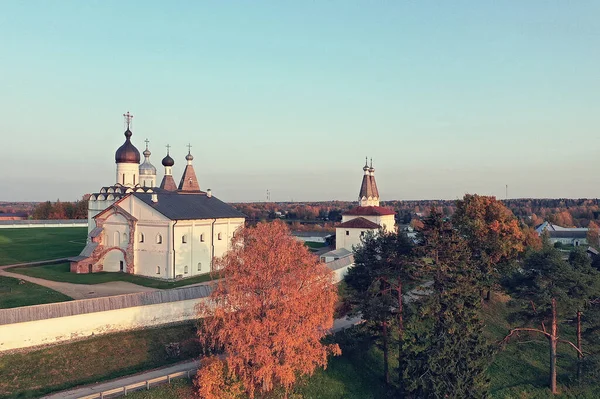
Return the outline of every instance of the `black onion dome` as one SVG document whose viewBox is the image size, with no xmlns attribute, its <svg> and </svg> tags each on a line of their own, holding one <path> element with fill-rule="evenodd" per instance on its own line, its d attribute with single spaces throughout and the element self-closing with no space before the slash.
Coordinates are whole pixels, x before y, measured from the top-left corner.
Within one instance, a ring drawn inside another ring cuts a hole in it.
<svg viewBox="0 0 600 399">
<path fill-rule="evenodd" d="M 116 163 L 134 163 L 139 164 L 141 159 L 140 154 L 136 147 L 131 143 L 130 138 L 132 136 L 132 132 L 128 129 L 125 133 L 126 139 L 125 143 L 120 147 L 117 150 L 115 154 L 115 159 Z"/>
<path fill-rule="evenodd" d="M 168 153 L 163 159 L 162 161 L 162 165 L 166 167 L 171 167 L 175 164 L 174 163 L 173 157 L 172 159 Z"/>
</svg>

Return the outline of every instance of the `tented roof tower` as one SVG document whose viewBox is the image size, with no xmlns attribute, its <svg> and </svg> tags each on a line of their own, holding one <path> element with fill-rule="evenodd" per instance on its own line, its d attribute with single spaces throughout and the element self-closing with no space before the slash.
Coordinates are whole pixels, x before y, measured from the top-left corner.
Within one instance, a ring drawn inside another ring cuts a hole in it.
<svg viewBox="0 0 600 399">
<path fill-rule="evenodd" d="M 379 195 L 377 186 L 374 175 L 375 171 L 373 167 L 372 160 L 370 165 L 368 164 L 368 160 L 366 157 L 365 161 L 365 165 L 363 168 L 364 173 L 363 178 L 360 189 L 359 196 L 359 203 L 361 207 L 368 206 L 379 206 Z"/>
</svg>

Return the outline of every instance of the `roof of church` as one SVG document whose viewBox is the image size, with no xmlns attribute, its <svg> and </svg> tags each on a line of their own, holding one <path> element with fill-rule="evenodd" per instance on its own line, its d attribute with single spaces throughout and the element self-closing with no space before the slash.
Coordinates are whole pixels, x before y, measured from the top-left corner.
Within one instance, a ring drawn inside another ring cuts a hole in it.
<svg viewBox="0 0 600 399">
<path fill-rule="evenodd" d="M 192 164 L 187 164 L 178 187 L 179 190 L 189 192 L 200 192 L 200 187 Z M 187 155 L 191 158 L 191 153 Z"/>
<path fill-rule="evenodd" d="M 173 175 L 164 175 L 164 176 L 161 183 L 159 188 L 160 188 L 167 191 L 175 191 L 177 190 L 177 186 L 172 176 Z"/>
<path fill-rule="evenodd" d="M 138 193 L 131 194 L 166 217 L 172 220 L 181 220 L 223 218 L 246 218 L 244 214 L 238 211 L 230 205 L 213 196 L 208 196 L 204 193 L 182 193 L 172 192 L 166 193 L 156 193 L 158 200 L 157 202 L 152 202 L 152 194 Z"/>
<path fill-rule="evenodd" d="M 122 146 L 118 148 L 115 154 L 115 163 L 133 163 L 140 164 L 140 154 L 136 147 L 131 143 L 130 138 L 132 136 L 132 132 L 128 128 L 124 134 L 126 138 L 125 142 Z"/>
<path fill-rule="evenodd" d="M 362 217 L 358 217 L 345 222 L 341 223 L 336 226 L 338 228 L 354 228 L 373 229 L 377 229 L 381 227 L 379 224 L 373 222 Z"/>
<path fill-rule="evenodd" d="M 395 211 L 391 209 L 379 206 L 358 206 L 347 211 L 342 214 L 345 215 L 371 216 L 395 215 Z"/>
</svg>

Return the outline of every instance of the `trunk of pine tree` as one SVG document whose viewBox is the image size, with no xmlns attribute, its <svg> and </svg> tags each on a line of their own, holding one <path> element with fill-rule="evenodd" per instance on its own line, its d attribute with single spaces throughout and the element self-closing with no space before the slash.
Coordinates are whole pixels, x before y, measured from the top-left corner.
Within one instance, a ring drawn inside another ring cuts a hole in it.
<svg viewBox="0 0 600 399">
<path fill-rule="evenodd" d="M 550 338 L 550 386 L 552 394 L 557 394 L 557 370 L 556 366 L 557 354 L 557 342 L 558 338 L 557 323 L 557 318 L 556 299 L 552 297 L 552 321 Z"/>
<path fill-rule="evenodd" d="M 384 379 L 386 384 L 389 384 L 389 375 L 388 352 L 388 340 L 387 321 L 383 321 L 382 324 L 382 337 L 383 341 L 384 373 Z"/>
<path fill-rule="evenodd" d="M 398 374 L 399 394 L 401 398 L 404 397 L 403 374 L 404 369 L 403 356 L 403 334 L 404 330 L 403 319 L 402 284 L 400 281 L 397 288 L 398 294 Z"/>
<path fill-rule="evenodd" d="M 579 380 L 581 376 L 582 361 L 583 359 L 582 352 L 582 347 L 581 326 L 581 313 L 582 313 L 579 309 L 577 312 L 577 348 L 579 349 L 578 356 L 577 377 Z"/>
</svg>

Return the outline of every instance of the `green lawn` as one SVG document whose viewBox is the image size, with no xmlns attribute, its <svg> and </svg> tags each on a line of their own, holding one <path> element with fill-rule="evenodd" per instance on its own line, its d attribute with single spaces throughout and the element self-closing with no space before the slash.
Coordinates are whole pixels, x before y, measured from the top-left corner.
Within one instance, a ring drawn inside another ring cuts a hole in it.
<svg viewBox="0 0 600 399">
<path fill-rule="evenodd" d="M 67 301 L 72 300 L 72 298 L 53 290 L 39 285 L 24 281 L 20 284 L 18 279 L 8 277 L 0 276 L 0 308 L 9 308 Z"/>
<path fill-rule="evenodd" d="M 515 339 L 510 341 L 505 348 L 497 353 L 492 364 L 488 370 L 491 381 L 491 392 L 492 398 L 503 399 L 521 398 L 528 399 L 539 399 L 552 397 L 548 388 L 549 372 L 549 346 L 546 339 L 535 335 L 530 336 L 524 335 L 521 339 Z M 583 385 L 579 386 L 574 379 L 576 375 L 577 359 L 575 350 L 560 343 L 558 349 L 558 373 L 557 378 L 561 394 L 553 397 L 558 398 L 600 398 L 600 385 L 593 387 Z M 510 327 L 517 327 L 517 323 L 511 324 L 507 321 L 510 311 L 505 299 L 501 300 L 500 296 L 494 295 L 492 301 L 484 305 L 484 316 L 486 324 L 486 332 L 493 343 L 503 339 Z M 575 341 L 574 330 L 572 326 L 561 324 L 558 329 L 562 339 L 567 339 Z"/>
<path fill-rule="evenodd" d="M 205 274 L 181 280 L 170 282 L 118 272 L 102 272 L 87 274 L 78 274 L 70 272 L 70 267 L 68 263 L 61 263 L 63 264 L 28 267 L 20 267 L 10 268 L 8 271 L 34 277 L 42 278 L 48 280 L 79 284 L 96 284 L 114 281 L 124 281 L 148 287 L 160 289 L 170 289 L 211 280 L 211 274 Z"/>
<path fill-rule="evenodd" d="M 350 347 L 341 342 L 343 356 L 330 358 L 327 370 L 317 370 L 313 376 L 301 379 L 292 392 L 298 396 L 290 395 L 289 398 L 316 399 L 376 399 L 388 397 L 381 377 L 383 364 L 381 352 L 368 344 L 362 344 L 357 347 Z M 187 380 L 180 380 L 170 386 L 165 385 L 154 388 L 149 391 L 138 392 L 130 396 L 134 399 L 186 399 L 192 397 L 193 390 L 192 383 Z M 281 390 L 276 390 L 262 399 L 284 399 L 285 395 Z M 343 335 L 337 336 L 343 339 Z"/>
<path fill-rule="evenodd" d="M 111 334 L 72 343 L 54 346 L 25 353 L 0 355 L 0 398 L 34 398 L 52 392 L 70 388 L 79 385 L 88 384 L 112 379 L 146 370 L 163 366 L 192 358 L 198 355 L 200 350 L 195 333 L 195 327 L 190 323 L 180 325 Z M 181 342 L 181 355 L 176 358 L 169 357 L 165 349 L 165 343 Z"/>
<path fill-rule="evenodd" d="M 0 265 L 4 265 L 25 262 L 55 259 L 65 257 L 75 256 L 79 254 L 85 245 L 87 234 L 87 228 L 75 227 L 77 228 L 29 228 L 7 229 L 0 229 Z"/>
</svg>

